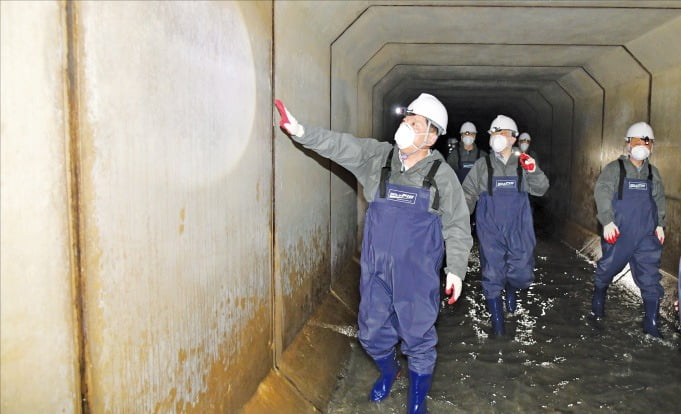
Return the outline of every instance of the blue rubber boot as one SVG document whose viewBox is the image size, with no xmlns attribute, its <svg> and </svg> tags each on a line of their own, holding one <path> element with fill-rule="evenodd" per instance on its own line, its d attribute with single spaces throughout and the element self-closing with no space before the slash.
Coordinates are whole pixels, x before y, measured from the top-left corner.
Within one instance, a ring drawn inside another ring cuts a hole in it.
<svg viewBox="0 0 681 414">
<path fill-rule="evenodd" d="M 408 401 L 407 406 L 408 410 L 408 414 L 427 414 L 426 397 L 431 386 L 432 380 L 432 374 L 424 374 L 422 375 L 410 370 L 409 373 L 409 382 Z"/>
<path fill-rule="evenodd" d="M 503 306 L 501 296 L 491 299 L 487 299 L 487 303 L 488 309 L 491 315 L 491 319 L 493 335 L 497 336 L 501 336 L 505 334 L 505 330 L 503 310 Z"/>
<path fill-rule="evenodd" d="M 517 291 L 507 283 L 506 288 L 506 293 L 505 300 L 507 312 L 512 314 L 516 311 L 517 307 Z"/>
<path fill-rule="evenodd" d="M 607 287 L 600 288 L 596 286 L 594 290 L 592 301 L 592 312 L 593 316 L 598 317 L 604 317 L 604 308 L 606 296 Z"/>
<path fill-rule="evenodd" d="M 652 337 L 663 338 L 658 328 L 659 300 L 648 300 L 644 299 L 644 307 L 645 313 L 643 321 L 643 331 L 647 334 L 654 336 Z"/>
<path fill-rule="evenodd" d="M 381 374 L 374 384 L 370 396 L 370 400 L 376 402 L 382 401 L 390 394 L 391 388 L 395 380 L 399 375 L 401 368 L 396 356 L 396 352 L 394 350 L 388 357 L 375 360 Z"/>
</svg>

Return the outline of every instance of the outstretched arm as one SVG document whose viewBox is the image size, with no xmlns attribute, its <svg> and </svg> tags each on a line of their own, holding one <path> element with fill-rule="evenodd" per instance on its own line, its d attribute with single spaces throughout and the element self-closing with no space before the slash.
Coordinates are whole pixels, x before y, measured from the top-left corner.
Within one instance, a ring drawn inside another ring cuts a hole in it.
<svg viewBox="0 0 681 414">
<path fill-rule="evenodd" d="M 392 147 L 389 143 L 380 141 L 370 138 L 359 138 L 347 133 L 341 133 L 311 126 L 304 126 L 297 121 L 280 100 L 275 100 L 275 104 L 281 117 L 280 126 L 293 139 L 300 144 L 326 158 L 330 159 L 353 173 L 360 183 L 364 184 L 367 178 L 373 173 L 376 168 L 373 161 L 379 159 L 378 163 L 383 163 L 387 154 Z"/>
</svg>

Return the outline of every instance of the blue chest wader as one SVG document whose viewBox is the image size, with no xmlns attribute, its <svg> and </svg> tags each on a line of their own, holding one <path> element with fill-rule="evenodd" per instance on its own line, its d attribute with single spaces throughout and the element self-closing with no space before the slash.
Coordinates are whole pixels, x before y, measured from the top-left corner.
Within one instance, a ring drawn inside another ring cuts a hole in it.
<svg viewBox="0 0 681 414">
<path fill-rule="evenodd" d="M 476 147 L 476 156 L 474 161 L 462 161 L 462 153 L 460 148 L 457 149 L 459 157 L 458 158 L 458 167 L 456 171 L 455 171 L 460 183 L 464 183 L 463 182 L 465 178 L 471 170 L 476 161 L 480 156 L 480 149 Z"/>
<path fill-rule="evenodd" d="M 628 262 L 634 281 L 641 292 L 645 310 L 644 326 L 652 325 L 645 331 L 659 337 L 656 326 L 659 302 L 665 293 L 660 283 L 661 277 L 659 270 L 661 262 L 661 253 L 662 247 L 655 233 L 658 222 L 657 207 L 652 196 L 652 166 L 648 165 L 648 179 L 634 179 L 626 178 L 623 160 L 619 160 L 620 176 L 617 193 L 613 197 L 612 205 L 615 213 L 614 223 L 619 229 L 620 235 L 614 244 L 610 244 L 601 238 L 602 258 L 598 261 L 595 276 L 595 288 L 591 311 L 597 316 L 604 316 L 605 293 L 614 276 L 622 271 Z"/>
<path fill-rule="evenodd" d="M 459 157 L 458 158 L 458 169 L 455 171 L 460 183 L 462 183 L 473 167 L 478 158 L 480 158 L 480 149 L 476 147 L 476 152 L 475 161 L 462 161 L 462 154 L 460 150 L 461 149 L 457 149 Z M 470 226 L 473 234 L 475 234 L 475 228 L 476 224 L 475 217 L 475 209 L 469 213 L 471 213 L 470 218 Z"/>
<path fill-rule="evenodd" d="M 401 339 L 401 352 L 408 356 L 409 370 L 417 376 L 414 382 L 416 400 L 421 394 L 425 398 L 435 364 L 437 336 L 434 326 L 439 310 L 440 271 L 444 252 L 444 245 L 440 216 L 429 212 L 431 186 L 436 190 L 432 207 L 436 211 L 439 207 L 439 195 L 434 179 L 441 160 L 436 160 L 424 180 L 422 188 L 392 184 L 388 182 L 392 157 L 392 150 L 382 171 L 380 184 L 374 201 L 367 208 L 361 255 L 360 305 L 358 318 L 360 343 L 378 365 L 381 375 L 374 385 L 370 398 L 376 402 L 387 396 L 399 369 L 395 356 L 395 347 Z M 417 401 L 417 405 L 422 404 L 426 401 Z"/>
<path fill-rule="evenodd" d="M 507 299 L 506 303 L 508 312 L 515 312 L 515 290 L 528 288 L 534 280 L 534 250 L 536 243 L 530 206 L 527 193 L 522 191 L 522 169 L 518 163 L 517 176 L 494 176 L 490 154 L 486 158 L 488 174 L 488 191 L 481 194 L 476 208 L 476 227 L 479 243 L 483 292 L 490 310 L 494 335 L 504 334 L 503 311 L 501 301 L 501 291 L 506 289 Z"/>
</svg>

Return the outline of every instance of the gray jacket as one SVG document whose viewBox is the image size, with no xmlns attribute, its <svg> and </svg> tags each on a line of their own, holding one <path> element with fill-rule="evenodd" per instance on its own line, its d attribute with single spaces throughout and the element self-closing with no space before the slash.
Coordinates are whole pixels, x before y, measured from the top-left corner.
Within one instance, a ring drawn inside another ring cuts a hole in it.
<svg viewBox="0 0 681 414">
<path fill-rule="evenodd" d="M 424 178 L 437 158 L 443 161 L 434 177 L 440 198 L 438 211 L 429 209 L 431 213 L 441 215 L 442 233 L 445 243 L 447 261 L 445 272 L 450 272 L 464 279 L 466 273 L 469 253 L 473 244 L 469 220 L 469 214 L 461 187 L 455 174 L 438 151 L 433 152 L 406 171 L 401 172 L 401 163 L 399 159 L 399 151 L 395 150 L 392 159 L 392 170 L 389 182 L 394 184 L 421 187 Z M 337 163 L 352 173 L 363 187 L 365 199 L 370 203 L 374 200 L 380 181 L 381 170 L 393 145 L 370 138 L 359 138 L 347 133 L 340 133 L 316 127 L 304 125 L 305 132 L 302 137 L 291 137 L 305 147 Z M 431 187 L 431 206 L 433 200 L 435 189 Z"/>
<path fill-rule="evenodd" d="M 481 157 L 474 165 L 462 184 L 468 208 L 473 211 L 481 193 L 488 192 L 488 175 L 486 159 Z M 523 169 L 522 190 L 532 195 L 541 196 L 545 194 L 549 187 L 549 180 L 537 164 L 535 171 L 531 173 Z M 518 156 L 512 153 L 505 164 L 492 152 L 491 161 L 494 172 L 493 176 L 517 176 L 518 160 Z"/>
<path fill-rule="evenodd" d="M 473 145 L 473 149 L 470 151 L 465 150 L 460 142 L 451 152 L 447 157 L 447 162 L 455 171 L 460 169 L 459 160 L 462 162 L 475 162 L 479 158 L 485 157 L 487 154 L 487 152 L 478 148 L 474 143 Z"/>
<path fill-rule="evenodd" d="M 606 165 L 603 169 L 597 180 L 594 190 L 594 194 L 597 210 L 597 219 L 604 226 L 614 221 L 614 210 L 612 204 L 613 198 L 618 189 L 619 181 L 619 162 L 615 160 Z M 658 210 L 658 218 L 659 226 L 665 227 L 666 205 L 665 192 L 658 169 L 651 164 L 653 177 L 652 195 Z M 625 178 L 640 179 L 647 179 L 649 161 L 646 159 L 639 169 L 630 162 L 627 155 L 623 155 L 618 158 L 624 161 L 625 173 Z"/>
</svg>

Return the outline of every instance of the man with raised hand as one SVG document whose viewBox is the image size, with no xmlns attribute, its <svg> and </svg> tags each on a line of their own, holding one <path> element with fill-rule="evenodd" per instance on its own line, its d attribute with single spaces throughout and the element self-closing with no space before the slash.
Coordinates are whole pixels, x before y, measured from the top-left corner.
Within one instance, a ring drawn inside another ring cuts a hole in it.
<svg viewBox="0 0 681 414">
<path fill-rule="evenodd" d="M 377 364 L 380 374 L 370 393 L 370 399 L 377 402 L 386 399 L 401 368 L 396 356 L 396 346 L 401 340 L 401 352 L 408 357 L 409 378 L 408 413 L 426 413 L 426 396 L 430 388 L 436 357 L 437 334 L 434 325 L 438 315 L 441 262 L 446 249 L 446 293 L 452 296 L 448 303 L 453 304 L 460 295 L 472 242 L 469 224 L 469 214 L 461 187 L 454 173 L 438 151 L 431 150 L 439 135 L 445 134 L 448 120 L 446 109 L 438 99 L 424 92 L 408 106 L 403 120 L 395 134 L 395 145 L 369 138 L 361 139 L 346 133 L 340 133 L 298 123 L 280 101 L 275 101 L 281 116 L 280 126 L 295 141 L 342 166 L 354 174 L 364 190 L 364 196 L 369 203 L 366 215 L 361 255 L 360 308 L 358 318 L 360 343 Z"/>
</svg>

